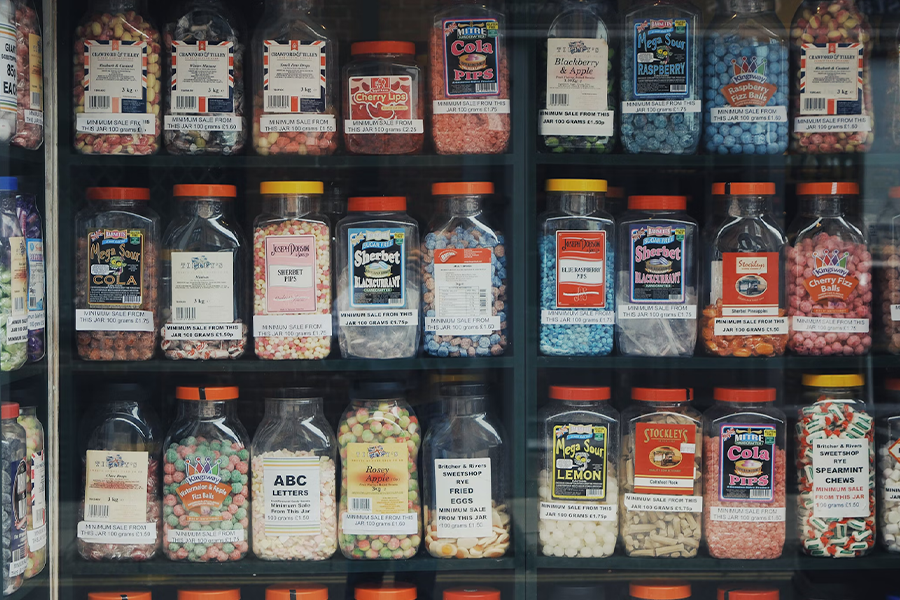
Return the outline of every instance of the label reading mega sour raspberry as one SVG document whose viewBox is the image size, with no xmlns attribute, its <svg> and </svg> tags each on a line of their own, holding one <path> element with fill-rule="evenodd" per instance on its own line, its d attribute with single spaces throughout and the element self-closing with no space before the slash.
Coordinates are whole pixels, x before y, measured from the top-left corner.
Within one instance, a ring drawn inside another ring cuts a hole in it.
<svg viewBox="0 0 900 600">
<path fill-rule="evenodd" d="M 696 426 L 689 424 L 637 423 L 635 434 L 634 494 L 690 495 L 694 491 Z"/>
<path fill-rule="evenodd" d="M 774 498 L 774 481 L 776 428 L 770 425 L 722 424 L 720 428 L 720 457 L 719 472 L 720 476 L 719 495 L 720 500 L 731 501 L 771 502 Z"/>
<path fill-rule="evenodd" d="M 787 122 L 787 108 L 783 106 L 777 107 L 765 107 L 778 90 L 778 86 L 770 81 L 768 58 L 754 56 L 748 57 L 738 56 L 725 66 L 729 81 L 719 89 L 724 98 L 727 106 L 710 108 L 710 114 L 712 123 L 753 121 L 760 122 Z"/>
<path fill-rule="evenodd" d="M 592 38 L 548 38 L 547 43 L 548 47 L 546 101 L 547 110 L 541 111 L 541 135 L 613 136 L 614 112 L 608 109 L 608 64 L 609 50 L 607 40 Z"/>
<path fill-rule="evenodd" d="M 600 501 L 606 499 L 608 430 L 605 425 L 572 423 L 553 427 L 553 444 L 551 480 L 551 496 L 553 500 L 595 500 Z"/>
<path fill-rule="evenodd" d="M 88 233 L 88 304 L 93 307 L 108 307 L 128 305 L 139 305 L 143 302 L 142 268 L 144 235 L 142 230 L 99 229 Z"/>
<path fill-rule="evenodd" d="M 264 100 L 264 111 L 272 113 L 320 113 L 326 111 L 326 67 L 327 55 L 324 41 L 303 42 L 295 39 L 283 44 L 273 40 L 267 40 L 263 42 Z"/>
<path fill-rule="evenodd" d="M 409 450 L 406 443 L 386 443 L 382 444 L 350 443 L 347 447 L 346 469 L 347 501 L 346 511 L 341 515 L 343 533 L 352 535 L 381 534 L 395 535 L 402 534 L 415 534 L 418 527 L 416 513 L 409 512 Z"/>
<path fill-rule="evenodd" d="M 172 47 L 171 113 L 234 113 L 234 42 L 209 43 L 205 41 L 187 42 L 174 41 Z"/>
<path fill-rule="evenodd" d="M 348 84 L 350 118 L 344 122 L 345 134 L 423 134 L 423 120 L 414 118 L 413 110 L 414 104 L 412 93 L 413 81 L 411 76 L 372 76 L 350 78 Z"/>
<path fill-rule="evenodd" d="M 631 241 L 631 274 L 630 297 L 632 302 L 683 303 L 685 299 L 684 288 L 684 278 L 686 266 L 683 260 L 686 230 L 683 226 L 675 224 L 657 224 L 631 226 L 629 233 Z"/>
<path fill-rule="evenodd" d="M 557 308 L 606 308 L 606 231 L 578 231 L 558 230 L 556 234 L 556 264 L 557 268 L 556 303 Z"/>
<path fill-rule="evenodd" d="M 446 19 L 442 24 L 444 43 L 445 95 L 449 98 L 465 96 L 499 95 L 499 65 L 500 39 L 501 33 L 499 21 L 495 19 Z"/>
<path fill-rule="evenodd" d="M 637 19 L 633 21 L 634 51 L 633 76 L 633 92 L 635 97 L 685 97 L 692 82 L 693 76 L 690 59 L 694 33 L 689 19 Z"/>
<path fill-rule="evenodd" d="M 350 304 L 351 308 L 403 307 L 406 301 L 406 271 L 405 230 L 401 228 L 372 229 L 368 228 L 350 228 L 348 232 Z"/>
</svg>

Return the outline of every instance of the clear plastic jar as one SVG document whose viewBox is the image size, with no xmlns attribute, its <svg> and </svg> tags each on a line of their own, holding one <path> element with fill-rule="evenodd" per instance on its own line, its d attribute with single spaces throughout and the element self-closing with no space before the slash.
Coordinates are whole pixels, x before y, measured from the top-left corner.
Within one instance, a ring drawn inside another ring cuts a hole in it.
<svg viewBox="0 0 900 600">
<path fill-rule="evenodd" d="M 803 0 L 794 15 L 791 27 L 790 69 L 793 125 L 791 148 L 792 153 L 811 154 L 868 152 L 873 144 L 875 128 L 869 58 L 874 45 L 867 17 L 858 8 L 854 0 Z M 843 75 L 835 79 L 835 69 Z"/>
<path fill-rule="evenodd" d="M 367 383 L 361 381 L 352 393 L 351 401 L 339 423 L 338 440 L 342 464 L 338 530 L 341 551 L 347 559 L 406 559 L 415 556 L 422 538 L 421 498 L 417 462 L 421 431 L 417 417 L 405 400 L 405 391 L 400 383 L 384 382 Z"/>
<path fill-rule="evenodd" d="M 890 188 L 888 202 L 875 224 L 872 246 L 872 253 L 878 266 L 875 270 L 877 297 L 873 307 L 877 324 L 875 342 L 880 350 L 885 350 L 892 354 L 900 354 L 900 186 Z"/>
<path fill-rule="evenodd" d="M 14 69 L 7 58 L 3 75 L 1 100 L 5 108 L 15 102 L 16 109 L 14 114 L 4 108 L 0 117 L 0 142 L 6 142 L 31 150 L 39 149 L 43 141 L 43 55 L 41 25 L 33 0 L 3 0 L 0 4 L 0 16 L 6 31 L 14 27 L 16 40 L 15 62 Z"/>
<path fill-rule="evenodd" d="M 74 110 L 74 143 L 76 151 L 85 154 L 148 155 L 158 152 L 162 117 L 160 104 L 162 99 L 161 39 L 159 32 L 149 18 L 145 0 L 91 0 L 90 9 L 75 31 L 75 49 L 73 104 Z"/>
<path fill-rule="evenodd" d="M 497 154 L 507 151 L 510 135 L 510 72 L 505 15 L 480 0 L 440 0 L 433 22 L 429 51 L 432 109 L 432 133 L 435 148 L 438 154 Z"/>
<path fill-rule="evenodd" d="M 338 269 L 336 282 L 339 319 L 339 343 L 342 357 L 377 359 L 408 358 L 416 355 L 419 341 L 420 269 L 419 235 L 417 221 L 406 215 L 406 197 L 356 197 L 348 199 L 348 215 L 338 223 L 337 261 Z"/>
<path fill-rule="evenodd" d="M 78 355 L 85 360 L 111 361 L 132 360 L 150 360 L 156 347 L 159 312 L 158 284 L 160 251 L 160 216 L 149 206 L 150 192 L 148 188 L 89 188 L 86 193 L 88 205 L 75 216 L 76 245 L 75 284 L 75 305 Z"/>
<path fill-rule="evenodd" d="M 255 352 L 258 358 L 277 360 L 304 359 L 321 359 L 330 355 L 332 334 L 331 247 L 331 230 L 328 217 L 321 213 L 323 183 L 302 181 L 270 181 L 259 184 L 264 210 L 254 221 L 253 271 L 254 309 L 253 321 Z"/>
<path fill-rule="evenodd" d="M 842 558 L 858 557 L 869 553 L 875 543 L 875 452 L 873 418 L 867 413 L 863 377 L 855 374 L 839 375 L 806 375 L 802 377 L 804 406 L 800 409 L 796 432 L 796 463 L 798 470 L 798 522 L 799 538 L 803 552 L 811 556 Z"/>
<path fill-rule="evenodd" d="M 352 60 L 343 68 L 343 79 L 345 90 L 343 101 L 344 141 L 348 151 L 355 154 L 389 155 L 421 153 L 423 145 L 425 109 L 423 76 L 415 58 L 415 43 L 400 41 L 355 42 L 351 47 Z"/>
<path fill-rule="evenodd" d="M 508 345 L 507 328 L 509 309 L 506 249 L 504 235 L 489 224 L 485 212 L 486 201 L 495 191 L 491 182 L 452 182 L 432 184 L 432 193 L 438 204 L 436 215 L 423 241 L 422 254 L 424 264 L 422 288 L 422 309 L 425 318 L 423 346 L 429 355 L 442 357 L 482 357 L 503 355 Z"/>
<path fill-rule="evenodd" d="M 44 240 L 41 217 L 33 194 L 19 192 L 16 198 L 17 217 L 25 239 L 28 274 L 27 297 L 28 321 L 28 363 L 41 361 L 45 354 L 44 339 L 46 318 L 45 303 L 45 277 Z M 8 187 L 18 187 L 18 181 L 11 177 L 15 182 L 7 182 Z M 0 178 L 0 188 L 4 185 L 3 178 Z"/>
<path fill-rule="evenodd" d="M 4 551 L 1 580 L 3 595 L 8 595 L 19 589 L 24 582 L 24 572 L 28 562 L 27 539 L 27 519 L 28 499 L 27 486 L 26 437 L 24 428 L 16 421 L 19 415 L 19 404 L 4 401 L 0 406 L 0 431 L 2 435 L 0 442 L 0 451 L 4 473 L 4 484 L 0 501 L 5 515 L 2 536 L 2 544 Z"/>
<path fill-rule="evenodd" d="M 28 295 L 28 280 L 26 242 L 22 232 L 16 211 L 16 191 L 2 189 L 11 185 L 3 185 L 0 180 L 0 371 L 10 371 L 18 369 L 24 365 L 27 359 L 28 323 L 27 299 Z"/>
<path fill-rule="evenodd" d="M 337 551 L 336 477 L 336 439 L 324 414 L 322 396 L 310 388 L 286 388 L 265 397 L 265 415 L 252 441 L 252 497 L 253 553 L 262 560 L 326 560 Z"/>
<path fill-rule="evenodd" d="M 738 357 L 783 355 L 788 338 L 788 325 L 785 307 L 786 303 L 781 268 L 785 254 L 786 240 L 784 233 L 772 216 L 772 198 L 775 193 L 775 183 L 725 183 L 723 202 L 728 207 L 729 215 L 711 240 L 712 251 L 710 260 L 705 266 L 704 286 L 708 302 L 701 314 L 700 328 L 703 347 L 707 354 Z"/>
<path fill-rule="evenodd" d="M 622 216 L 618 226 L 618 240 L 616 304 L 616 343 L 621 354 L 635 356 L 692 356 L 697 338 L 697 311 L 698 291 L 697 258 L 698 224 L 686 211 L 687 199 L 683 196 L 630 196 L 628 203 L 629 212 Z"/>
<path fill-rule="evenodd" d="M 877 504 L 879 517 L 878 521 L 879 537 L 882 547 L 893 553 L 900 552 L 900 378 L 885 379 L 883 397 L 886 401 L 881 402 L 881 412 L 876 423 L 876 441 L 878 448 L 878 467 L 879 476 L 878 483 L 880 495 Z"/>
<path fill-rule="evenodd" d="M 617 45 L 612 42 L 606 19 L 611 16 L 595 2 L 582 0 L 566 0 L 559 9 L 548 30 L 546 42 L 546 84 L 543 107 L 540 116 L 540 131 L 545 149 L 554 153 L 610 153 L 615 145 L 615 115 L 618 84 L 614 67 L 618 59 L 615 55 Z M 585 120 L 584 124 L 574 125 L 565 122 L 574 118 Z"/>
<path fill-rule="evenodd" d="M 162 510 L 159 492 L 160 474 L 161 434 L 156 416 L 149 404 L 150 397 L 147 389 L 139 384 L 107 384 L 99 389 L 99 417 L 88 438 L 84 458 L 84 485 L 77 540 L 79 554 L 86 560 L 103 561 L 142 561 L 152 559 L 160 548 L 162 520 L 173 514 L 171 505 Z M 108 531 L 112 525 L 128 534 L 124 536 Z"/>
<path fill-rule="evenodd" d="M 37 418 L 35 406 L 20 406 L 18 422 L 24 429 L 26 437 L 26 464 L 27 496 L 28 507 L 27 512 L 28 561 L 24 573 L 27 580 L 42 572 L 47 560 L 47 520 L 46 481 L 46 462 L 44 428 Z"/>
<path fill-rule="evenodd" d="M 612 352 L 615 315 L 615 224 L 612 217 L 605 209 L 606 180 L 585 179 L 548 179 L 546 185 L 548 210 L 540 218 L 540 283 L 541 303 L 540 350 L 545 356 L 605 356 Z"/>
<path fill-rule="evenodd" d="M 689 582 L 678 580 L 643 580 L 629 583 L 629 600 L 690 600 L 692 597 L 692 588 Z"/>
<path fill-rule="evenodd" d="M 718 16 L 710 26 L 705 43 L 704 144 L 706 152 L 722 154 L 784 154 L 788 146 L 788 55 L 787 32 L 775 12 L 773 0 L 727 0 L 725 13 Z"/>
<path fill-rule="evenodd" d="M 165 515 L 164 532 L 164 550 L 169 560 L 197 562 L 222 562 L 240 560 L 247 554 L 249 542 L 250 500 L 249 468 L 250 462 L 249 438 L 237 415 L 238 387 L 177 387 L 175 393 L 178 404 L 178 413 L 167 434 L 165 443 L 163 501 L 173 512 Z"/>
<path fill-rule="evenodd" d="M 857 183 L 839 182 L 797 184 L 800 211 L 788 230 L 789 245 L 786 264 L 787 275 L 788 313 L 790 317 L 790 337 L 787 347 L 796 354 L 816 356 L 867 354 L 871 346 L 872 257 L 868 250 L 867 239 L 860 225 L 852 215 L 858 201 L 859 189 Z"/>
<path fill-rule="evenodd" d="M 621 137 L 626 153 L 694 154 L 697 150 L 702 126 L 701 107 L 703 71 L 701 56 L 703 45 L 700 31 L 701 13 L 687 0 L 642 0 L 626 13 L 622 49 Z"/>
<path fill-rule="evenodd" d="M 702 525 L 702 430 L 700 413 L 689 405 L 693 398 L 693 389 L 632 388 L 631 397 L 634 402 L 622 413 L 623 441 L 619 474 L 621 507 L 621 535 L 626 554 L 633 557 L 658 557 L 675 558 L 696 556 L 700 544 Z"/>
<path fill-rule="evenodd" d="M 277 584 L 268 586 L 265 591 L 265 600 L 328 600 L 328 588 L 323 585 L 308 583 L 297 583 L 295 584 Z"/>
<path fill-rule="evenodd" d="M 173 194 L 178 203 L 180 215 L 169 224 L 163 237 L 163 259 L 161 287 L 162 303 L 162 348 L 169 359 L 236 359 L 244 354 L 248 334 L 247 319 L 248 282 L 247 271 L 247 243 L 233 213 L 233 202 L 238 194 L 234 185 L 200 185 L 175 185 Z"/>
<path fill-rule="evenodd" d="M 308 15 L 317 0 L 266 0 L 266 8 L 255 31 L 251 52 L 254 82 L 253 127 L 253 143 L 257 154 L 330 155 L 339 146 L 336 123 L 335 90 L 340 72 L 336 44 L 326 29 Z"/>
<path fill-rule="evenodd" d="M 167 23 L 165 31 L 166 61 L 166 100 L 164 124 L 164 137 L 166 149 L 170 154 L 211 155 L 231 155 L 243 149 L 246 137 L 246 120 L 244 116 L 244 60 L 245 40 L 236 20 L 221 0 L 182 0 L 174 22 Z"/>
<path fill-rule="evenodd" d="M 619 469 L 620 415 L 610 404 L 610 387 L 581 387 L 551 386 L 548 394 L 550 401 L 539 415 L 543 456 L 538 491 L 540 502 L 539 535 L 541 551 L 545 556 L 599 558 L 611 556 L 615 550 L 618 528 L 619 499 L 617 474 Z"/>
<path fill-rule="evenodd" d="M 731 586 L 720 586 L 717 590 L 717 600 L 780 600 L 780 592 L 776 588 L 757 586 L 743 585 L 738 588 Z"/>
<path fill-rule="evenodd" d="M 510 493 L 510 464 L 503 426 L 488 413 L 490 398 L 486 385 L 478 384 L 444 385 L 440 391 L 443 408 L 442 418 L 429 428 L 422 442 L 424 482 L 425 548 L 435 558 L 500 558 L 509 550 L 512 527 L 508 502 Z"/>
<path fill-rule="evenodd" d="M 777 391 L 773 388 L 715 388 L 713 394 L 715 404 L 704 413 L 704 527 L 707 544 L 711 557 L 732 559 L 772 559 L 780 557 L 785 543 L 786 493 L 786 418 L 783 412 L 774 406 Z"/>
</svg>

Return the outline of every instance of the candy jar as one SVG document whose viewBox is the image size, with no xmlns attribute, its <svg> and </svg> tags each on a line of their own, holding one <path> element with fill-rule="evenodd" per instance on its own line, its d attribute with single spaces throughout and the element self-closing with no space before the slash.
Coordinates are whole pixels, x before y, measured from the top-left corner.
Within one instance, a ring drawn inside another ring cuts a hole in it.
<svg viewBox="0 0 900 600">
<path fill-rule="evenodd" d="M 704 528 L 708 548 L 713 558 L 744 559 L 772 559 L 780 557 L 785 543 L 786 493 L 786 418 L 783 412 L 774 406 L 777 391 L 773 388 L 714 388 L 713 395 L 716 404 L 704 413 Z"/>
<path fill-rule="evenodd" d="M 24 429 L 26 437 L 27 522 L 28 560 L 24 573 L 27 580 L 42 572 L 47 560 L 47 531 L 46 466 L 45 441 L 43 426 L 37 418 L 35 406 L 20 406 L 18 422 Z"/>
<path fill-rule="evenodd" d="M 875 340 L 881 350 L 886 350 L 892 354 L 900 354 L 900 187 L 892 187 L 889 191 L 889 199 L 883 211 L 875 224 L 873 245 L 877 298 L 874 308 L 877 325 Z"/>
<path fill-rule="evenodd" d="M 252 441 L 252 507 L 253 553 L 262 560 L 326 560 L 337 551 L 336 474 L 336 439 L 323 411 L 323 398 L 311 388 L 284 388 L 265 397 L 265 415 Z"/>
<path fill-rule="evenodd" d="M 900 552 L 900 401 L 900 379 L 890 378 L 884 382 L 885 390 L 883 396 L 888 402 L 882 404 L 882 414 L 876 422 L 876 439 L 878 454 L 879 491 L 878 508 L 878 523 L 879 537 L 883 548 L 892 553 Z"/>
<path fill-rule="evenodd" d="M 339 321 L 339 345 L 343 357 L 378 359 L 415 357 L 419 342 L 420 268 L 418 227 L 416 221 L 406 215 L 406 197 L 355 197 L 348 200 L 348 215 L 338 223 L 337 247 L 338 275 L 336 280 Z"/>
<path fill-rule="evenodd" d="M 421 503 L 417 459 L 420 443 L 420 429 L 417 417 L 405 400 L 405 392 L 401 384 L 390 382 L 361 382 L 352 393 L 351 402 L 340 421 L 337 434 L 342 464 L 338 530 L 340 549 L 347 559 L 406 559 L 416 555 L 422 536 Z"/>
<path fill-rule="evenodd" d="M 423 74 L 415 59 L 415 43 L 400 41 L 355 42 L 351 47 L 352 60 L 343 69 L 344 94 L 343 99 L 344 141 L 348 151 L 357 154 L 387 155 L 392 154 L 418 154 L 423 148 L 425 107 Z"/>
<path fill-rule="evenodd" d="M 149 155 L 158 151 L 161 126 L 161 40 L 159 32 L 149 20 L 144 0 L 92 0 L 89 12 L 75 31 L 75 56 L 73 101 L 75 126 L 75 149 L 82 154 Z"/>
<path fill-rule="evenodd" d="M 155 413 L 148 405 L 150 397 L 148 390 L 139 384 L 107 384 L 99 389 L 97 395 L 102 415 L 89 435 L 84 456 L 84 482 L 82 504 L 77 531 L 77 547 L 82 559 L 98 561 L 142 561 L 154 558 L 159 548 L 162 519 L 179 519 L 169 504 L 162 512 L 159 491 L 161 436 Z"/>
<path fill-rule="evenodd" d="M 781 266 L 785 253 L 786 238 L 772 215 L 772 198 L 775 193 L 775 183 L 724 183 L 723 204 L 729 206 L 729 216 L 711 240 L 712 254 L 705 268 L 704 286 L 708 296 L 708 303 L 702 311 L 700 323 L 702 346 L 708 354 L 720 356 L 779 356 L 784 353 L 788 334 Z"/>
<path fill-rule="evenodd" d="M 545 556 L 597 558 L 612 556 L 617 540 L 619 500 L 617 476 L 619 467 L 620 415 L 610 403 L 610 387 L 585 387 L 551 386 L 548 393 L 549 401 L 538 416 L 541 425 L 542 463 L 539 478 L 539 538 L 541 551 Z"/>
<path fill-rule="evenodd" d="M 540 130 L 545 148 L 551 152 L 610 153 L 614 146 L 616 94 L 618 83 L 613 65 L 617 60 L 613 43 L 601 7 L 591 0 L 566 0 L 551 24 L 547 34 L 546 46 L 546 87 L 544 97 L 544 109 L 540 113 Z"/>
<path fill-rule="evenodd" d="M 331 258 L 331 232 L 328 217 L 322 214 L 323 183 L 306 181 L 269 181 L 260 183 L 260 192 L 263 202 L 263 212 L 254 220 L 253 277 L 254 304 L 253 331 L 256 356 L 261 359 L 281 360 L 298 359 L 322 359 L 329 355 L 331 348 L 332 323 Z"/>
<path fill-rule="evenodd" d="M 540 218 L 540 350 L 546 356 L 605 356 L 612 352 L 615 315 L 615 225 L 612 217 L 605 209 L 606 181 L 586 179 L 549 179 L 546 184 L 548 210 Z"/>
<path fill-rule="evenodd" d="M 28 559 L 27 544 L 27 515 L 28 499 L 27 488 L 26 437 L 24 429 L 17 421 L 19 414 L 19 404 L 4 401 L 0 406 L 0 451 L 4 473 L 4 483 L 0 500 L 5 518 L 2 534 L 2 543 L 4 552 L 0 582 L 4 596 L 13 593 L 22 586 Z"/>
<path fill-rule="evenodd" d="M 702 65 L 701 60 L 702 39 L 700 33 L 701 13 L 687 0 L 640 0 L 625 16 L 622 58 L 621 134 L 625 151 L 629 153 L 694 154 L 698 146 L 701 129 Z"/>
<path fill-rule="evenodd" d="M 480 0 L 440 0 L 433 22 L 429 51 L 432 107 L 432 133 L 437 154 L 497 154 L 507 151 L 510 134 L 510 74 L 505 15 Z"/>
<path fill-rule="evenodd" d="M 244 117 L 244 41 L 235 19 L 220 0 L 185 0 L 173 22 L 168 23 L 165 29 L 167 91 L 164 124 L 164 138 L 167 151 L 171 154 L 192 154 L 231 155 L 243 149 L 246 137 L 246 121 Z"/>
<path fill-rule="evenodd" d="M 335 90 L 339 76 L 337 48 L 325 28 L 310 17 L 309 13 L 316 0 L 266 0 L 266 8 L 253 37 L 251 53 L 254 77 L 253 144 L 257 154 L 329 155 L 334 152 L 338 144 L 336 123 Z"/>
<path fill-rule="evenodd" d="M 863 556 L 873 548 L 875 543 L 875 456 L 873 419 L 867 412 L 863 377 L 855 374 L 821 375 L 804 374 L 802 378 L 804 406 L 799 410 L 796 432 L 796 463 L 798 470 L 798 528 L 801 547 L 805 554 L 821 557 L 848 558 Z"/>
<path fill-rule="evenodd" d="M 32 194 L 19 193 L 16 198 L 17 217 L 25 239 L 28 277 L 27 290 L 28 325 L 28 362 L 39 362 L 44 356 L 44 337 L 46 320 L 45 301 L 45 269 L 42 221 L 35 198 Z M 10 177 L 14 182 L 0 178 L 0 190 L 4 187 L 18 187 L 18 181 Z"/>
<path fill-rule="evenodd" d="M 619 221 L 618 239 L 616 305 L 617 310 L 616 341 L 619 350 L 623 355 L 646 356 L 692 356 L 697 338 L 697 249 L 698 223 L 685 212 L 687 200 L 684 196 L 631 196 L 628 202 L 628 211 Z"/>
<path fill-rule="evenodd" d="M 163 547 L 169 560 L 197 562 L 241 560 L 248 551 L 249 535 L 250 488 L 248 482 L 250 452 L 247 448 L 249 437 L 236 415 L 238 395 L 238 387 L 177 387 L 175 393 L 179 412 L 168 432 L 164 446 L 164 504 L 173 511 L 165 517 Z"/>
<path fill-rule="evenodd" d="M 17 193 L 10 189 L 9 180 L 15 178 L 0 178 L 0 371 L 10 371 L 18 369 L 24 365 L 27 359 L 28 322 L 27 293 L 28 284 L 26 244 L 16 212 Z"/>
<path fill-rule="evenodd" d="M 432 184 L 432 193 L 437 202 L 436 216 L 423 240 L 422 309 L 425 317 L 423 346 L 428 355 L 443 357 L 482 357 L 503 355 L 508 345 L 507 316 L 509 312 L 505 235 L 491 227 L 485 214 L 485 204 L 495 190 L 491 182 L 454 182 Z"/>
<path fill-rule="evenodd" d="M 36 10 L 33 0 L 13 0 L 16 43 L 15 72 L 15 88 L 16 105 L 15 126 L 11 144 L 31 150 L 39 149 L 43 141 L 43 51 L 40 19 Z M 0 121 L 0 140 L 9 139 L 5 129 L 9 122 L 4 107 Z M 3 60 L 7 62 L 3 70 L 8 76 L 11 65 L 7 55 Z M 7 22 L 3 24 L 7 29 L 13 23 Z M 3 105 L 8 106 L 4 100 Z"/>
<path fill-rule="evenodd" d="M 817 356 L 866 354 L 872 344 L 870 330 L 872 294 L 872 257 L 868 250 L 865 234 L 851 215 L 858 201 L 859 189 L 856 183 L 838 182 L 797 184 L 800 209 L 788 232 L 789 245 L 786 264 L 787 275 L 788 314 L 791 318 L 788 348 L 796 354 Z"/>
<path fill-rule="evenodd" d="M 705 43 L 704 146 L 708 153 L 729 154 L 784 154 L 788 145 L 788 48 L 785 28 L 775 13 L 773 0 L 726 0 L 726 14 L 716 18 L 707 34 Z"/>
<path fill-rule="evenodd" d="M 480 384 L 449 384 L 441 387 L 442 419 L 431 426 L 422 440 L 425 537 L 425 547 L 429 554 L 437 558 L 500 558 L 510 547 L 511 522 L 508 501 L 510 490 L 510 463 L 502 425 L 489 414 L 487 406 L 491 401 L 486 385 Z M 466 485 L 460 485 L 460 477 L 465 477 Z"/>
<path fill-rule="evenodd" d="M 157 282 L 159 277 L 159 215 L 149 206 L 150 192 L 148 188 L 88 188 L 86 195 L 89 204 L 75 216 L 76 245 L 75 250 L 75 306 L 78 355 L 81 359 L 103 361 L 148 360 L 153 356 L 156 345 L 159 309 Z"/>
<path fill-rule="evenodd" d="M 647 580 L 645 581 L 634 581 L 629 584 L 629 600 L 690 600 L 692 597 L 692 588 L 689 582 L 677 580 Z"/>
<path fill-rule="evenodd" d="M 162 307 L 162 348 L 169 359 L 236 359 L 243 355 L 247 338 L 247 296 L 246 241 L 233 215 L 233 202 L 237 195 L 235 186 L 182 184 L 174 187 L 173 194 L 178 204 L 180 215 L 170 223 L 163 237 L 163 259 L 161 285 Z"/>
<path fill-rule="evenodd" d="M 701 442 L 702 430 L 700 413 L 689 404 L 693 399 L 693 389 L 632 388 L 631 397 L 634 402 L 622 413 L 623 439 L 619 475 L 622 526 L 621 535 L 626 554 L 632 557 L 660 557 L 673 558 L 696 557 L 701 538 L 703 488 L 701 484 L 703 446 Z"/>
<path fill-rule="evenodd" d="M 793 128 L 791 146 L 792 152 L 808 154 L 867 152 L 872 146 L 875 130 L 869 60 L 873 44 L 867 16 L 859 11 L 854 0 L 804 0 L 795 13 L 791 30 L 791 87 Z"/>
</svg>

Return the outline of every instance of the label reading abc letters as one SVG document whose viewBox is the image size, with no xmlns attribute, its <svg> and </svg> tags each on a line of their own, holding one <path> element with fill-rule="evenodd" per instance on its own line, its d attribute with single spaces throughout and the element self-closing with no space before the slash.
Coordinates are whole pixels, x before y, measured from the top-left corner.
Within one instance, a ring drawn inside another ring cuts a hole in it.
<svg viewBox="0 0 900 600">
<path fill-rule="evenodd" d="M 644 494 L 691 495 L 694 488 L 696 426 L 687 424 L 636 423 L 635 439 L 634 494 Z"/>
<path fill-rule="evenodd" d="M 267 535 L 314 535 L 320 533 L 320 457 L 263 457 L 264 476 L 265 526 Z"/>
<path fill-rule="evenodd" d="M 606 308 L 606 275 L 605 271 L 606 249 L 606 231 L 567 231 L 561 230 L 556 232 L 556 249 L 557 281 L 556 308 Z"/>
<path fill-rule="evenodd" d="M 768 425 L 722 424 L 720 428 L 720 499 L 724 501 L 740 501 L 769 502 L 773 501 L 775 458 L 774 454 L 776 434 L 775 426 Z"/>
<path fill-rule="evenodd" d="M 499 79 L 500 25 L 496 19 L 467 20 L 463 19 L 443 20 L 445 84 L 445 95 L 449 98 L 468 96 L 499 95 Z"/>
</svg>

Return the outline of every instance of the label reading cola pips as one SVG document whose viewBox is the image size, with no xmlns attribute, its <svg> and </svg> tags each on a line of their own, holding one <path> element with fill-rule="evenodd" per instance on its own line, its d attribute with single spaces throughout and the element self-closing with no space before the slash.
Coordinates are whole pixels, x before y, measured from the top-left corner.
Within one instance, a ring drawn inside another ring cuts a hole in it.
<svg viewBox="0 0 900 600">
<path fill-rule="evenodd" d="M 769 425 L 724 424 L 720 425 L 720 499 L 726 501 L 769 502 L 773 501 L 775 458 L 774 454 L 776 434 L 776 427 Z"/>
<path fill-rule="evenodd" d="M 500 37 L 501 33 L 499 21 L 495 19 L 448 19 L 443 21 L 442 27 L 444 38 L 445 93 L 447 97 L 499 95 L 499 67 Z"/>
<path fill-rule="evenodd" d="M 605 425 L 571 423 L 553 426 L 553 462 L 551 495 L 554 500 L 604 500 L 606 497 L 608 430 Z"/>
</svg>

